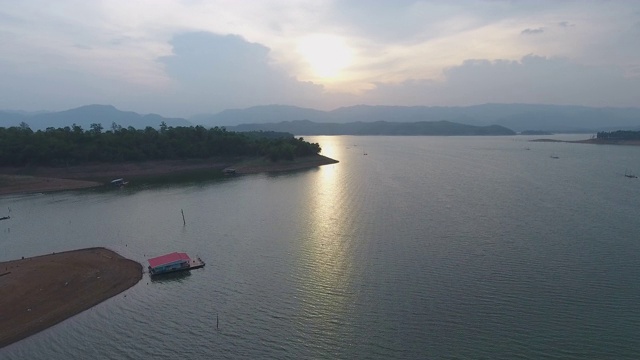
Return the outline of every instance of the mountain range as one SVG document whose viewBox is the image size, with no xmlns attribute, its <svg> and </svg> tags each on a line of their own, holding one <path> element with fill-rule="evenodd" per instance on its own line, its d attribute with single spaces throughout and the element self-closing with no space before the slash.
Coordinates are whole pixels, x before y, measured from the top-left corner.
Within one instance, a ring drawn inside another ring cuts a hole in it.
<svg viewBox="0 0 640 360">
<path fill-rule="evenodd" d="M 391 106 L 378 106 L 360 105 L 340 108 L 330 111 L 322 111 L 282 105 L 257 106 L 244 109 L 226 110 L 214 115 L 200 115 L 190 118 L 192 122 L 208 126 L 235 126 L 241 124 L 253 124 L 276 123 L 284 121 L 308 120 L 313 122 L 342 124 L 356 122 L 374 122 L 379 121 L 403 123 L 445 121 L 477 126 L 500 125 L 516 131 L 535 130 L 557 132 L 583 132 L 608 131 L 620 129 L 633 130 L 640 129 L 640 108 L 600 108 L 580 106 L 528 104 L 484 104 L 464 107 Z"/>
<path fill-rule="evenodd" d="M 499 125 L 477 126 L 444 121 L 391 122 L 384 121 L 366 122 L 353 122 L 340 124 L 336 123 L 321 123 L 304 120 L 295 120 L 276 123 L 256 124 L 246 124 L 228 127 L 228 130 L 237 132 L 264 131 L 289 132 L 294 134 L 315 135 L 449 135 L 455 135 L 459 136 L 466 135 L 516 135 L 514 131 Z"/>
<path fill-rule="evenodd" d="M 198 115 L 188 118 L 169 118 L 154 114 L 143 115 L 129 111 L 121 111 L 110 105 L 90 105 L 59 112 L 48 112 L 0 111 L 0 127 L 18 126 L 22 121 L 35 130 L 78 125 L 87 130 L 94 124 L 101 124 L 104 129 L 110 129 L 113 124 L 140 129 L 150 126 L 158 128 L 161 122 L 173 127 L 198 125 L 226 127 L 230 130 L 255 129 L 281 131 L 304 135 L 319 134 L 365 134 L 374 133 L 397 134 L 416 134 L 438 132 L 437 128 L 446 125 L 454 132 L 462 130 L 459 126 L 454 131 L 451 124 L 460 124 L 481 127 L 496 125 L 519 132 L 529 130 L 556 132 L 587 132 L 622 130 L 640 130 L 640 108 L 622 108 L 529 104 L 485 104 L 463 107 L 391 106 L 378 106 L 360 105 L 340 108 L 328 111 L 282 105 L 257 106 L 244 109 L 232 109 L 213 114 Z M 504 131 L 494 127 L 492 131 Z"/>
<path fill-rule="evenodd" d="M 20 111 L 0 111 L 0 127 L 18 126 L 22 122 L 26 123 L 33 130 L 44 130 L 50 127 L 57 128 L 69 126 L 70 128 L 74 123 L 86 130 L 90 129 L 92 124 L 101 124 L 104 129 L 110 129 L 113 123 L 125 127 L 131 126 L 138 129 L 143 129 L 148 126 L 157 128 L 163 120 L 169 126 L 193 126 L 188 120 L 181 118 L 166 118 L 156 114 L 149 114 L 143 115 L 129 111 L 121 111 L 110 105 L 89 105 L 58 112 L 41 112 L 31 113 Z"/>
</svg>

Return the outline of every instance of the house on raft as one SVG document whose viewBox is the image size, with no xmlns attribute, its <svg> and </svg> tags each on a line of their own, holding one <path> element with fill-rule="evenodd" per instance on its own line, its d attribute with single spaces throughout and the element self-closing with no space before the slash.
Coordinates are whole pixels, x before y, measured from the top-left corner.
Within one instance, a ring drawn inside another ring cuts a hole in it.
<svg viewBox="0 0 640 360">
<path fill-rule="evenodd" d="M 180 271 L 183 271 L 205 267 L 205 263 L 198 257 L 194 259 L 191 258 L 185 253 L 172 252 L 172 253 L 153 258 L 148 259 L 149 265 L 149 275 L 157 275 Z"/>
</svg>

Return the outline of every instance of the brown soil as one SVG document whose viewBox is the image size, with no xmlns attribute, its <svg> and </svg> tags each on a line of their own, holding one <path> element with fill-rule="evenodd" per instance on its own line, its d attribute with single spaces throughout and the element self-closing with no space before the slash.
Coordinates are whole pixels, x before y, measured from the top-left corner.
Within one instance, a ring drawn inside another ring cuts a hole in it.
<svg viewBox="0 0 640 360">
<path fill-rule="evenodd" d="M 319 155 L 287 161 L 272 162 L 264 159 L 226 159 L 153 161 L 137 163 L 105 164 L 98 164 L 64 167 L 36 167 L 22 168 L 0 167 L 0 195 L 16 193 L 26 193 L 76 189 L 103 185 L 116 178 L 124 178 L 131 181 L 137 177 L 158 176 L 205 170 L 217 170 L 221 171 L 226 168 L 235 168 L 237 174 L 249 174 L 253 173 L 289 171 L 315 167 L 323 165 L 336 163 L 338 161 Z"/>
<path fill-rule="evenodd" d="M 102 184 L 97 182 L 67 179 L 28 176 L 12 175 L 0 175 L 0 195 L 15 193 L 23 193 L 42 192 L 77 189 L 97 186 Z"/>
<path fill-rule="evenodd" d="M 125 258 L 114 252 L 104 248 L 90 248 L 4 262 L 0 262 L 0 344 L 0 348 L 25 338 L 56 324 L 130 288 L 142 278 L 142 266 L 136 262 Z"/>
<path fill-rule="evenodd" d="M 135 163 L 96 164 L 62 167 L 24 167 L 20 168 L 0 167 L 0 174 L 11 175 L 24 175 L 38 177 L 66 179 L 85 180 L 98 181 L 103 183 L 116 178 L 125 178 L 160 175 L 207 169 L 221 169 L 234 163 L 230 160 L 212 159 L 214 160 L 174 160 L 141 162 Z"/>
</svg>

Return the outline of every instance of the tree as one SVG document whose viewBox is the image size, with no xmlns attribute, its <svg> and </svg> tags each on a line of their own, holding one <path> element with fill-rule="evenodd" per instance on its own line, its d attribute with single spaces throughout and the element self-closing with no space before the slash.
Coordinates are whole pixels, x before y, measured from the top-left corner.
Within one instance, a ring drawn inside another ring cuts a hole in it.
<svg viewBox="0 0 640 360">
<path fill-rule="evenodd" d="M 24 121 L 19 124 L 19 128 L 23 131 L 33 131 L 29 128 L 31 127 Z"/>
<path fill-rule="evenodd" d="M 161 133 L 165 133 L 168 128 L 167 123 L 166 125 L 165 121 L 162 121 L 160 124 L 160 131 Z"/>
<path fill-rule="evenodd" d="M 97 135 L 102 133 L 103 128 L 101 124 L 99 123 L 92 123 L 90 126 L 91 130 L 90 130 L 92 133 Z"/>
<path fill-rule="evenodd" d="M 289 160 L 299 156 L 313 155 L 320 151 L 319 145 L 308 143 L 291 135 L 277 137 L 275 133 L 261 134 L 249 134 L 229 132 L 222 128 L 207 129 L 201 126 L 193 127 L 166 127 L 161 133 L 151 127 L 139 130 L 129 127 L 125 129 L 112 123 L 111 128 L 116 130 L 103 133 L 101 124 L 92 124 L 90 130 L 84 130 L 74 123 L 71 128 L 48 128 L 44 131 L 34 132 L 24 126 L 7 128 L 0 128 L 0 163 L 17 166 L 32 165 L 67 165 L 91 162 L 112 162 L 181 159 L 201 159 L 220 156 L 266 156 L 274 161 Z"/>
</svg>

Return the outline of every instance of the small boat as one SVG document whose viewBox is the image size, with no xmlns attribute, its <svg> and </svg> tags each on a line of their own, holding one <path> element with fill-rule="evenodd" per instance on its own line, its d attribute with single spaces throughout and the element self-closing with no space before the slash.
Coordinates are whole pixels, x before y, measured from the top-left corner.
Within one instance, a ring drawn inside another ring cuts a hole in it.
<svg viewBox="0 0 640 360">
<path fill-rule="evenodd" d="M 0 217 L 0 220 L 5 220 L 10 219 L 10 216 L 3 216 L 5 217 Z"/>
<path fill-rule="evenodd" d="M 551 155 L 550 158 L 555 159 L 559 159 L 559 156 L 555 155 Z"/>
<path fill-rule="evenodd" d="M 182 271 L 186 271 L 201 268 L 205 266 L 205 263 L 198 256 L 194 259 L 191 258 L 185 253 L 172 252 L 172 253 L 153 258 L 148 259 L 149 265 L 148 269 L 151 276 L 153 276 Z"/>
<path fill-rule="evenodd" d="M 232 168 L 227 168 L 223 169 L 223 174 L 226 175 L 235 175 L 236 173 L 236 169 Z"/>
<path fill-rule="evenodd" d="M 126 181 L 122 178 L 118 178 L 120 179 L 115 179 L 110 182 L 111 185 L 117 187 L 122 187 L 128 184 L 128 181 Z"/>
<path fill-rule="evenodd" d="M 637 178 L 639 177 L 634 174 L 632 173 L 627 173 L 627 170 L 625 170 L 625 172 L 624 176 L 630 178 Z"/>
</svg>

